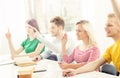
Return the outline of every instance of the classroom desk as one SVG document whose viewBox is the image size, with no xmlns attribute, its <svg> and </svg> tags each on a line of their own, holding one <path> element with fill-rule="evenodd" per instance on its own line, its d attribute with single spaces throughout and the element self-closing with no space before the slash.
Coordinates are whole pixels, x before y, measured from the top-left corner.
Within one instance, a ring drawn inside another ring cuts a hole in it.
<svg viewBox="0 0 120 78">
<path fill-rule="evenodd" d="M 66 77 L 62 77 L 62 71 L 59 67 L 58 63 L 54 61 L 48 60 L 41 60 L 37 65 L 33 65 L 39 70 L 41 69 L 45 69 L 48 71 L 44 72 L 33 73 L 33 77 L 31 78 L 66 78 Z M 6 65 L 1 65 L 0 68 L 0 78 L 17 78 L 17 72 L 20 67 L 16 66 L 13 65 L 13 64 L 10 64 Z M 67 77 L 68 78 L 119 78 L 119 77 L 107 74 L 94 71 L 95 72 L 92 72 L 81 74 L 71 77 Z"/>
</svg>

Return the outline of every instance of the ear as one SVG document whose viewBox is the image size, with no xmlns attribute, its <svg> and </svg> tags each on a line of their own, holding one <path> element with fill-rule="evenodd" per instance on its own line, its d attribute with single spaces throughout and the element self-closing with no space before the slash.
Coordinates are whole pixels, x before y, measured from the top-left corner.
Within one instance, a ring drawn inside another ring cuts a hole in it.
<svg viewBox="0 0 120 78">
<path fill-rule="evenodd" d="M 62 30 L 63 30 L 63 26 L 59 26 L 59 29 Z"/>
</svg>

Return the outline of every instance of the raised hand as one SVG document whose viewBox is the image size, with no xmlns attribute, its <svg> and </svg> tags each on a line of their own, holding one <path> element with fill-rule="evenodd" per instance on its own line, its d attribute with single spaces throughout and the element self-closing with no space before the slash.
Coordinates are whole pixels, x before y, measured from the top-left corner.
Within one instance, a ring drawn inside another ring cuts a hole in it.
<svg viewBox="0 0 120 78">
<path fill-rule="evenodd" d="M 34 27 L 31 27 L 35 30 L 35 34 L 38 38 L 40 36 L 40 32 Z"/>
<path fill-rule="evenodd" d="M 66 32 L 62 38 L 61 43 L 62 41 L 62 45 L 66 45 L 68 38 L 67 39 L 67 35 Z"/>
<path fill-rule="evenodd" d="M 8 28 L 8 32 L 5 34 L 7 39 L 10 39 L 11 38 L 11 34 Z"/>
</svg>

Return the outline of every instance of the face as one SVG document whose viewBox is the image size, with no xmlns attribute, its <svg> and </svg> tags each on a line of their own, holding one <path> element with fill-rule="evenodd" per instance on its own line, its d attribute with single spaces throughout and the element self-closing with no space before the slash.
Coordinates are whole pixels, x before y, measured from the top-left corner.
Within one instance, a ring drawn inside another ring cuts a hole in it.
<svg viewBox="0 0 120 78">
<path fill-rule="evenodd" d="M 28 24 L 26 24 L 26 29 L 27 35 L 31 35 L 35 33 L 35 32 L 32 26 Z"/>
<path fill-rule="evenodd" d="M 87 38 L 88 38 L 87 32 L 84 30 L 81 24 L 77 24 L 79 25 L 76 25 L 76 31 L 77 39 L 79 40 L 83 40 Z"/>
<path fill-rule="evenodd" d="M 51 28 L 50 29 L 52 36 L 57 36 L 59 33 L 60 29 L 61 28 L 54 23 L 51 23 Z"/>
<path fill-rule="evenodd" d="M 120 25 L 119 27 L 117 21 L 116 23 L 116 18 L 109 18 L 108 20 L 105 28 L 107 37 L 115 37 L 119 32 L 120 34 Z"/>
</svg>

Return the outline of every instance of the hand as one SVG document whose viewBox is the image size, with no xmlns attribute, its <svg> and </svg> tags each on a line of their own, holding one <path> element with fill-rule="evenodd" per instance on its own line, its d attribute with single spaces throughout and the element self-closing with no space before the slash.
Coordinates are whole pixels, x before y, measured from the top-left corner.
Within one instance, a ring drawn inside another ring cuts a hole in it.
<svg viewBox="0 0 120 78">
<path fill-rule="evenodd" d="M 11 59 L 14 60 L 14 56 L 11 56 Z"/>
<path fill-rule="evenodd" d="M 32 53 L 28 54 L 29 57 L 32 58 L 36 56 L 35 53 Z"/>
<path fill-rule="evenodd" d="M 10 39 L 11 38 L 11 34 L 8 28 L 8 32 L 5 34 L 7 39 Z"/>
<path fill-rule="evenodd" d="M 33 60 L 34 61 L 36 62 L 41 60 L 43 58 L 39 55 L 37 56 L 35 56 Z"/>
<path fill-rule="evenodd" d="M 62 45 L 66 45 L 68 38 L 67 40 L 67 35 L 66 32 L 62 38 L 61 43 L 62 41 Z"/>
<path fill-rule="evenodd" d="M 67 69 L 69 66 L 69 64 L 62 62 L 63 63 L 58 63 L 60 67 L 60 68 L 65 69 Z"/>
<path fill-rule="evenodd" d="M 35 33 L 36 37 L 39 37 L 40 36 L 40 32 L 34 27 L 32 27 L 33 29 L 34 31 L 35 29 Z"/>
<path fill-rule="evenodd" d="M 64 77 L 68 77 L 76 75 L 75 74 L 75 70 L 73 69 L 66 69 L 65 71 L 64 69 L 62 73 Z"/>
</svg>

